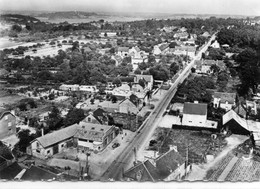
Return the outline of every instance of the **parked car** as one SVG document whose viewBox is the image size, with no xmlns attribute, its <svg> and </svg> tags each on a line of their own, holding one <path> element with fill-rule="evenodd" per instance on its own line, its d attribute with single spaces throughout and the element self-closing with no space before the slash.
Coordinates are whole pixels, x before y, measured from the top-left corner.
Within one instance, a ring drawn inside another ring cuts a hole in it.
<svg viewBox="0 0 260 189">
<path fill-rule="evenodd" d="M 114 149 L 120 146 L 120 144 L 116 142 L 116 143 L 113 144 L 112 147 Z"/>
</svg>

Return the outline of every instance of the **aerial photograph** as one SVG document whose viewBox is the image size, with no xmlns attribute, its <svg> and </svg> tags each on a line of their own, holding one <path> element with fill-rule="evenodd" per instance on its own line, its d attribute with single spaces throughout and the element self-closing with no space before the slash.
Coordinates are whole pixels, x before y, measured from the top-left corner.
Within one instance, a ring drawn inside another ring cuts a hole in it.
<svg viewBox="0 0 260 189">
<path fill-rule="evenodd" d="M 254 0 L 19 0 L 0 0 L 0 185 L 9 181 L 65 181 L 88 182 L 93 181 L 110 183 L 119 182 L 147 182 L 154 183 L 171 181 L 184 183 L 192 181 L 216 182 L 260 182 L 260 0 Z"/>
</svg>

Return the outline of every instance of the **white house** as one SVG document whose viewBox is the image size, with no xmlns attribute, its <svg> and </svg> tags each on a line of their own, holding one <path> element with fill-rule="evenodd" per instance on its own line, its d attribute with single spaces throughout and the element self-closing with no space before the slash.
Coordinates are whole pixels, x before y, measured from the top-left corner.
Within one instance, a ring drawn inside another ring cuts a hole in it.
<svg viewBox="0 0 260 189">
<path fill-rule="evenodd" d="M 152 75 L 135 75 L 134 79 L 134 83 L 139 83 L 140 78 L 141 79 L 145 80 L 145 89 L 152 90 L 153 86 L 153 84 L 154 80 Z"/>
<path fill-rule="evenodd" d="M 220 47 L 220 45 L 216 39 L 211 45 L 212 48 L 216 48 L 219 49 Z"/>
<path fill-rule="evenodd" d="M 79 85 L 75 84 L 76 85 L 66 85 L 64 84 L 60 86 L 59 89 L 65 91 L 78 91 L 79 89 Z"/>
<path fill-rule="evenodd" d="M 139 111 L 137 106 L 128 98 L 126 98 L 126 99 L 119 103 L 119 112 L 122 113 L 130 113 L 137 114 L 138 112 Z"/>
<path fill-rule="evenodd" d="M 79 91 L 90 92 L 94 93 L 97 92 L 98 92 L 98 90 L 96 86 L 92 85 L 83 85 L 79 86 Z"/>
<path fill-rule="evenodd" d="M 215 108 L 218 108 L 219 107 L 226 110 L 227 111 L 232 109 L 236 104 L 236 93 L 232 93 L 218 92 L 214 92 L 213 97 L 213 103 Z"/>
<path fill-rule="evenodd" d="M 125 57 L 129 55 L 129 47 L 118 47 L 117 54 L 118 55 L 122 57 Z"/>
<path fill-rule="evenodd" d="M 184 105 L 183 112 L 182 125 L 188 126 L 205 127 L 207 123 L 207 104 L 201 103 L 193 103 L 185 102 Z"/>
</svg>

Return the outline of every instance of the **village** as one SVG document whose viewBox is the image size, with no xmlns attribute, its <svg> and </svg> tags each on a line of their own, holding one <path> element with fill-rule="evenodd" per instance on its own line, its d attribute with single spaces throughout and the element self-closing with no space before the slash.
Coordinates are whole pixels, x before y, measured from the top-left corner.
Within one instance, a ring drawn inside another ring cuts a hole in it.
<svg viewBox="0 0 260 189">
<path fill-rule="evenodd" d="M 247 69 L 247 56 L 252 52 L 245 49 L 232 46 L 227 39 L 228 33 L 242 25 L 246 28 L 251 22 L 233 19 L 231 23 L 227 20 L 220 31 L 212 28 L 207 30 L 202 27 L 195 31 L 181 25 L 166 24 L 162 27 L 154 27 L 156 20 L 148 20 L 145 27 L 151 27 L 152 31 L 137 32 L 130 23 L 106 23 L 111 29 L 103 29 L 104 22 L 90 22 L 88 27 L 97 27 L 95 31 L 85 30 L 73 31 L 48 40 L 39 40 L 1 49 L 0 86 L 0 180 L 38 180 L 145 181 L 171 181 L 175 180 L 194 181 L 198 180 L 217 181 L 255 181 L 260 179 L 260 102 L 260 90 L 256 81 L 240 70 Z M 121 159 L 125 165 L 114 173 L 115 166 Z M 17 35 L 27 39 L 29 37 L 23 30 Z M 59 27 L 70 27 L 64 23 Z M 125 30 L 117 30 L 122 26 Z M 130 35 L 134 30 L 137 34 Z M 73 27 L 79 27 L 78 23 Z"/>
</svg>

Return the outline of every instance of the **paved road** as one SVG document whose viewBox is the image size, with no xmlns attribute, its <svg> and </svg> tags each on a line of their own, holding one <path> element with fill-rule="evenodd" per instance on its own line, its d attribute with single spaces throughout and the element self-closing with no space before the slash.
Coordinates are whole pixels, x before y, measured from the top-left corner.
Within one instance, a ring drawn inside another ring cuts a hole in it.
<svg viewBox="0 0 260 189">
<path fill-rule="evenodd" d="M 194 65 L 195 61 L 200 59 L 203 52 L 205 52 L 211 43 L 211 41 L 215 39 L 215 35 L 213 35 L 209 41 L 200 51 L 196 56 L 184 69 L 179 75 L 174 82 L 168 92 L 158 105 L 153 111 L 148 118 L 139 129 L 133 139 L 129 144 L 117 158 L 112 163 L 103 175 L 101 179 L 99 179 L 103 181 L 111 179 L 118 181 L 122 179 L 122 174 L 125 170 L 133 165 L 134 157 L 134 149 L 135 147 L 138 154 L 138 150 L 142 149 L 151 137 L 159 122 L 169 103 L 176 93 L 178 84 L 182 83 L 189 74 L 191 69 Z"/>
</svg>

